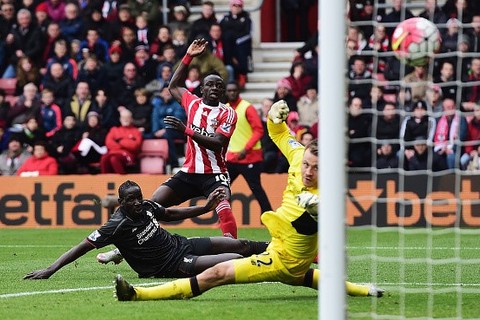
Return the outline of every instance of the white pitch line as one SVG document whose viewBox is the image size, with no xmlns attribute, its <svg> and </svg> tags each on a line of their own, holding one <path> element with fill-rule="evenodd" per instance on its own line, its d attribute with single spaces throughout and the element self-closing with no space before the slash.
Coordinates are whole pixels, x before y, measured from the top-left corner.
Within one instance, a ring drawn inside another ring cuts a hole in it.
<svg viewBox="0 0 480 320">
<path fill-rule="evenodd" d="M 109 286 L 88 287 L 80 288 L 70 288 L 53 290 L 37 291 L 24 292 L 5 294 L 0 294 L 0 299 L 4 299 L 36 295 L 45 294 L 67 293 L 72 292 L 77 292 L 88 291 L 114 289 L 113 285 Z M 407 287 L 411 286 L 416 287 L 426 287 L 424 288 L 433 287 L 480 287 L 480 283 L 469 284 L 467 283 L 422 283 L 418 282 L 406 283 L 407 282 L 401 283 L 384 282 L 379 284 L 379 286 L 385 286 L 391 289 L 397 289 L 393 291 L 397 291 L 401 289 L 400 287 Z M 147 286 L 160 285 L 166 282 L 150 282 L 148 283 L 144 283 L 132 284 L 135 286 Z M 278 283 L 279 282 L 263 282 L 261 283 L 255 283 L 258 285 L 263 285 L 267 284 Z"/>
<path fill-rule="evenodd" d="M 0 294 L 0 299 L 5 298 L 10 298 L 28 296 L 43 294 L 54 294 L 59 293 L 76 292 L 87 291 L 100 290 L 113 289 L 114 285 L 109 286 L 90 287 L 78 288 L 71 288 L 52 290 L 40 291 L 18 292 L 20 293 Z M 166 282 L 152 282 L 148 283 L 133 284 L 136 286 L 141 286 L 160 285 Z"/>
</svg>

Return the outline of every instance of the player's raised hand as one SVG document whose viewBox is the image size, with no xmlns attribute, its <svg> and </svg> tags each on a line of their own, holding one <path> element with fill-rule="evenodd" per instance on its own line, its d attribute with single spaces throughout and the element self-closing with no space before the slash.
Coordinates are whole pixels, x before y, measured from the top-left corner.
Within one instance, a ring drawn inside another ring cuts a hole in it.
<svg viewBox="0 0 480 320">
<path fill-rule="evenodd" d="M 276 124 L 279 124 L 286 120 L 287 117 L 289 112 L 289 108 L 287 104 L 284 100 L 279 100 L 272 105 L 268 113 L 268 117 Z"/>
<path fill-rule="evenodd" d="M 173 116 L 166 116 L 164 120 L 164 122 L 166 126 L 167 129 L 173 129 L 179 131 L 183 133 L 185 132 L 186 128 L 185 124 L 179 119 Z"/>
<path fill-rule="evenodd" d="M 213 210 L 221 201 L 225 200 L 227 195 L 226 194 L 225 188 L 221 187 L 220 187 L 218 188 L 217 188 L 211 193 L 207 199 L 207 204 L 206 202 L 205 207 L 209 210 Z"/>
<path fill-rule="evenodd" d="M 53 273 L 47 269 L 41 269 L 43 270 L 38 270 L 31 272 L 26 275 L 25 275 L 23 279 L 37 280 L 40 279 L 48 279 Z"/>
<path fill-rule="evenodd" d="M 190 45 L 187 50 L 187 54 L 193 57 L 197 56 L 203 53 L 205 50 L 208 43 L 208 41 L 203 38 L 201 39 L 197 39 L 193 41 Z"/>
</svg>

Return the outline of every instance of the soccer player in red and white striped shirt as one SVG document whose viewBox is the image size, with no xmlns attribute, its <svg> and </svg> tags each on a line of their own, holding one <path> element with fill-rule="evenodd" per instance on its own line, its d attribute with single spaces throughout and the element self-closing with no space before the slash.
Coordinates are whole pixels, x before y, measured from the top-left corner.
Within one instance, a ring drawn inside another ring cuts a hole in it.
<svg viewBox="0 0 480 320">
<path fill-rule="evenodd" d="M 164 121 L 167 127 L 184 133 L 187 137 L 187 142 L 185 162 L 180 171 L 161 185 L 154 193 L 152 200 L 166 207 L 177 205 L 187 200 L 200 196 L 207 196 L 218 187 L 224 187 L 228 197 L 218 205 L 215 209 L 219 217 L 221 229 L 224 235 L 237 238 L 237 229 L 236 224 L 229 201 L 230 193 L 230 184 L 226 164 L 226 153 L 230 138 L 235 128 L 237 120 L 236 112 L 230 107 L 220 102 L 220 98 L 225 94 L 225 83 L 219 75 L 209 75 L 204 78 L 201 98 L 189 92 L 184 86 L 185 81 L 188 71 L 188 66 L 194 57 L 204 53 L 208 42 L 203 39 L 193 40 L 185 56 L 172 77 L 169 87 L 171 94 L 185 109 L 187 116 L 187 124 L 172 116 L 167 116 Z"/>
</svg>

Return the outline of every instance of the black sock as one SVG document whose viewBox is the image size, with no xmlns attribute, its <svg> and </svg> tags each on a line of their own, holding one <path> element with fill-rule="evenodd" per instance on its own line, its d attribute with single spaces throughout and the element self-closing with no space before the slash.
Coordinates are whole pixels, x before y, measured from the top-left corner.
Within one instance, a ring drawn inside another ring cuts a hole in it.
<svg viewBox="0 0 480 320">
<path fill-rule="evenodd" d="M 192 293 L 194 297 L 200 295 L 201 293 L 199 287 L 198 282 L 196 278 L 197 277 L 191 277 L 189 280 L 191 285 Z"/>
</svg>

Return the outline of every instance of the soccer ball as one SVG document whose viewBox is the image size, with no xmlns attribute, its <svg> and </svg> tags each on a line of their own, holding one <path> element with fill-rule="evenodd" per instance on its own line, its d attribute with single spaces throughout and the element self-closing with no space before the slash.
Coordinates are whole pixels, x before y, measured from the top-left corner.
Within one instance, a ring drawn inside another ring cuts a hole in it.
<svg viewBox="0 0 480 320">
<path fill-rule="evenodd" d="M 409 65 L 414 66 L 421 66 L 425 65 L 429 62 L 429 58 L 433 56 L 433 54 L 439 51 L 441 43 L 441 36 L 439 31 L 435 24 L 425 18 L 415 17 L 406 20 L 400 23 L 396 28 L 393 34 L 391 44 L 397 58 Z"/>
</svg>

